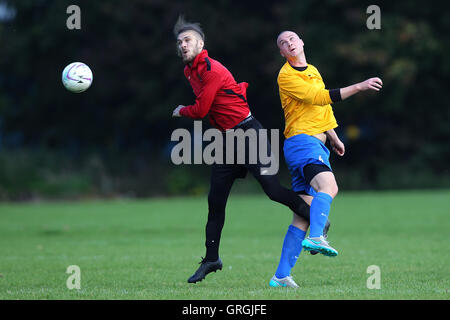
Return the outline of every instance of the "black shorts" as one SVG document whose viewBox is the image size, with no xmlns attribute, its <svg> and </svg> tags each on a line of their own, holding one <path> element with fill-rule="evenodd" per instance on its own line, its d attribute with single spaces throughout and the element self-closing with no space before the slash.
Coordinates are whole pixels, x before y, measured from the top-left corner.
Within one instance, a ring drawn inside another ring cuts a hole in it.
<svg viewBox="0 0 450 320">
<path fill-rule="evenodd" d="M 256 134 L 256 141 L 246 138 L 244 144 L 240 144 L 235 141 L 232 150 L 227 150 L 226 145 L 226 136 L 230 133 L 224 132 L 223 135 L 223 139 L 224 143 L 223 148 L 223 159 L 222 164 L 216 163 L 212 164 L 212 171 L 213 177 L 218 176 L 222 177 L 227 176 L 234 179 L 239 178 L 245 178 L 248 171 L 251 171 L 253 175 L 261 175 L 261 170 L 268 166 L 267 164 L 263 164 L 259 156 L 259 149 L 261 136 L 259 135 L 261 129 L 264 129 L 260 122 L 251 115 L 238 125 L 233 128 L 234 130 L 241 129 L 245 132 L 250 129 L 253 129 Z M 270 136 L 268 129 L 267 131 L 266 153 L 270 155 L 271 147 L 269 140 Z M 249 156 L 252 151 L 253 157 Z M 242 155 L 246 156 L 242 160 Z M 227 161 L 227 155 L 228 157 L 228 164 Z"/>
</svg>

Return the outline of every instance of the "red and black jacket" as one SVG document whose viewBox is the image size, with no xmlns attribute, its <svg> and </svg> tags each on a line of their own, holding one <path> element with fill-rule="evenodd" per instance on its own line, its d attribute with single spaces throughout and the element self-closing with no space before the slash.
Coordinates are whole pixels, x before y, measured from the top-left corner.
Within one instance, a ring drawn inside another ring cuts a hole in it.
<svg viewBox="0 0 450 320">
<path fill-rule="evenodd" d="M 193 89 L 196 99 L 195 104 L 184 107 L 180 111 L 180 115 L 195 119 L 200 119 L 209 114 L 210 121 L 213 126 L 223 131 L 234 127 L 249 115 L 250 110 L 247 102 L 246 91 L 248 84 L 244 82 L 238 84 L 230 72 L 219 62 L 209 57 L 207 50 L 204 50 L 196 56 L 192 66 L 186 65 L 184 72 Z"/>
</svg>

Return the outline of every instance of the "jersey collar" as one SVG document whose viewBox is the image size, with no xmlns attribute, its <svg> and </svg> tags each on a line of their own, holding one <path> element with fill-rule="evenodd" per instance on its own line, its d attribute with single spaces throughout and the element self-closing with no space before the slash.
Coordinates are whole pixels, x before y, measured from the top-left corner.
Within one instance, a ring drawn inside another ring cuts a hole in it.
<svg viewBox="0 0 450 320">
<path fill-rule="evenodd" d="M 203 49 L 196 57 L 192 65 L 191 69 L 197 68 L 199 62 L 203 60 L 206 57 L 208 57 L 208 53 L 206 49 Z"/>
</svg>

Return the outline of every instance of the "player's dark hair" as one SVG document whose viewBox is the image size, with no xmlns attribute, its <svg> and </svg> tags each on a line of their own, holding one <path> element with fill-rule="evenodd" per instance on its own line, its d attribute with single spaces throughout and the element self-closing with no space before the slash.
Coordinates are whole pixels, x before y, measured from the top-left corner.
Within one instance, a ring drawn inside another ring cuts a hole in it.
<svg viewBox="0 0 450 320">
<path fill-rule="evenodd" d="M 198 33 L 201 37 L 203 41 L 205 40 L 205 36 L 201 28 L 199 23 L 196 23 L 186 22 L 183 15 L 180 15 L 173 29 L 174 34 L 176 39 L 177 38 L 179 34 L 183 32 L 188 30 L 192 30 Z"/>
</svg>

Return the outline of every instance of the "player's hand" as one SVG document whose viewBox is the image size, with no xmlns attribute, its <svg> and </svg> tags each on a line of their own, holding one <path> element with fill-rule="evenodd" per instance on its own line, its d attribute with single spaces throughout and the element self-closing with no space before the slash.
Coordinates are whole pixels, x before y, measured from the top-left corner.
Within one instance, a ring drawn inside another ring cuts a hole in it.
<svg viewBox="0 0 450 320">
<path fill-rule="evenodd" d="M 381 79 L 377 77 L 373 77 L 375 78 L 366 79 L 368 80 L 362 82 L 358 84 L 358 87 L 359 91 L 371 90 L 378 91 L 382 88 L 382 84 L 383 84 Z"/>
<path fill-rule="evenodd" d="M 330 141 L 330 144 L 333 150 L 337 155 L 342 156 L 344 155 L 345 151 L 345 146 L 342 142 L 341 140 L 337 139 Z"/>
<path fill-rule="evenodd" d="M 186 106 L 183 105 L 179 105 L 173 112 L 172 117 L 179 117 L 183 116 L 179 113 L 179 111 Z"/>
</svg>

